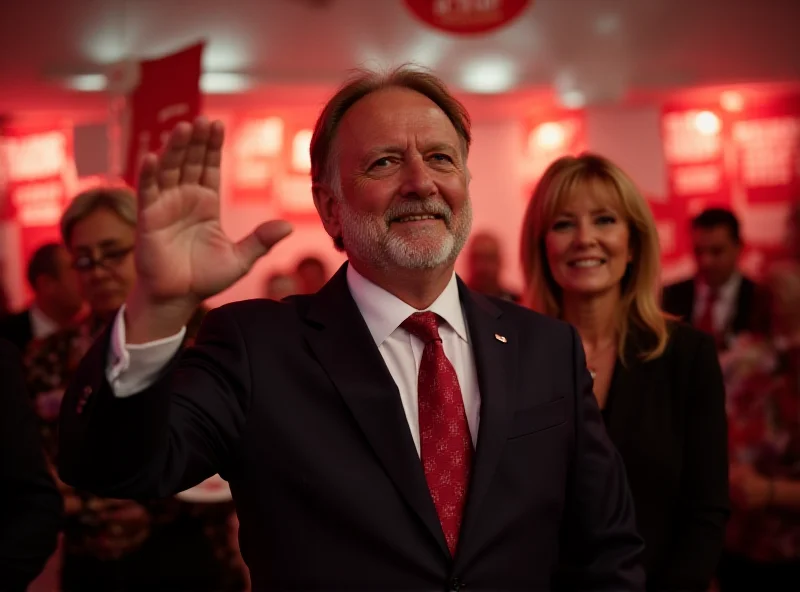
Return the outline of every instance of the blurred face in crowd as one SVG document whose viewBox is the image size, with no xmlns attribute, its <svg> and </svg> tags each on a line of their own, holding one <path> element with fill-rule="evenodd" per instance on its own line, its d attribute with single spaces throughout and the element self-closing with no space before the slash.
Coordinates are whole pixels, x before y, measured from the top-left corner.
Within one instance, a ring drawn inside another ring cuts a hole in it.
<svg viewBox="0 0 800 592">
<path fill-rule="evenodd" d="M 292 276 L 285 274 L 274 274 L 267 280 L 267 289 L 266 298 L 274 300 L 281 300 L 284 298 L 298 293 L 297 284 Z"/>
<path fill-rule="evenodd" d="M 72 265 L 72 259 L 68 251 L 63 247 L 58 250 L 56 257 L 56 274 L 52 276 L 42 274 L 36 279 L 34 288 L 37 300 L 49 309 L 58 311 L 60 317 L 67 318 L 74 316 L 80 311 L 83 303 L 77 274 Z"/>
<path fill-rule="evenodd" d="M 493 235 L 481 233 L 473 236 L 468 249 L 469 279 L 471 288 L 481 291 L 496 291 L 499 287 L 499 280 L 501 269 L 501 255 L 499 242 Z"/>
<path fill-rule="evenodd" d="M 354 264 L 376 269 L 432 269 L 453 264 L 467 239 L 471 225 L 472 214 L 468 191 L 468 179 L 463 142 L 445 113 L 426 96 L 407 89 L 389 88 L 367 95 L 352 106 L 342 120 L 337 136 L 341 190 L 334 216 L 327 226 L 332 236 L 341 235 L 349 258 Z"/>
<path fill-rule="evenodd" d="M 113 211 L 107 208 L 102 207 L 95 210 L 74 225 L 70 238 L 69 248 L 78 277 L 82 294 L 94 313 L 103 316 L 111 315 L 123 304 L 135 281 L 135 268 L 132 254 L 136 230 Z"/>
<path fill-rule="evenodd" d="M 600 184 L 584 183 L 575 190 L 557 210 L 545 238 L 545 246 L 548 265 L 553 278 L 563 292 L 564 296 L 592 297 L 621 290 L 621 282 L 632 257 L 629 226 L 610 190 Z"/>
<path fill-rule="evenodd" d="M 301 263 L 297 268 L 296 273 L 299 292 L 305 294 L 312 294 L 317 292 L 323 287 L 327 280 L 325 269 L 321 263 L 313 260 L 309 260 Z"/>
<path fill-rule="evenodd" d="M 740 244 L 735 241 L 729 229 L 725 226 L 717 226 L 710 228 L 696 228 L 692 230 L 692 239 L 698 274 L 703 281 L 713 288 L 722 286 L 733 274 L 736 270 L 741 248 Z"/>
</svg>

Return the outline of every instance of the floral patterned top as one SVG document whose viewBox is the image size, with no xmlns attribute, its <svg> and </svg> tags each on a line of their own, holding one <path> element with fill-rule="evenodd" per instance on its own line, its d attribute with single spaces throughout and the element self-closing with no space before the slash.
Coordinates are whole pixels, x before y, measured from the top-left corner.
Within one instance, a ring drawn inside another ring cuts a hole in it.
<svg viewBox="0 0 800 592">
<path fill-rule="evenodd" d="M 201 524 L 200 530 L 208 538 L 213 555 L 221 565 L 220 587 L 226 589 L 243 589 L 242 560 L 231 538 L 234 509 L 232 502 L 219 504 L 190 504 L 174 498 L 143 503 L 126 500 L 108 500 L 71 488 L 57 479 L 65 499 L 64 551 L 66 555 L 76 555 L 102 560 L 120 559 L 138 550 L 161 529 L 170 525 L 190 521 Z M 96 317 L 90 316 L 75 326 L 28 345 L 25 354 L 28 390 L 39 418 L 43 445 L 53 468 L 58 464 L 58 420 L 64 391 L 84 355 L 105 327 L 105 323 Z M 199 319 L 195 318 L 187 328 L 187 343 L 191 343 L 199 325 Z"/>
<path fill-rule="evenodd" d="M 743 335 L 734 344 L 732 348 L 720 357 L 726 384 L 730 461 L 734 463 L 750 465 L 766 477 L 800 479 L 800 393 L 797 376 L 790 375 L 785 356 L 766 340 Z M 734 507 L 727 531 L 726 550 L 746 556 L 754 561 L 767 563 L 800 558 L 800 515 L 786 510 L 770 508 L 750 511 Z"/>
</svg>

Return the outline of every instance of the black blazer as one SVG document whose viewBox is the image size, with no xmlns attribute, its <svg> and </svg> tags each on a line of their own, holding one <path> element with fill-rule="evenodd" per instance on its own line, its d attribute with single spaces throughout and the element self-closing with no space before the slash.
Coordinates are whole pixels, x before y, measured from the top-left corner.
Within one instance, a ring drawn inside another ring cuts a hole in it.
<svg viewBox="0 0 800 592">
<path fill-rule="evenodd" d="M 743 276 L 736 299 L 736 307 L 727 332 L 735 335 L 747 331 L 759 331 L 765 329 L 761 324 L 760 312 L 758 308 L 757 287 L 755 282 Z M 691 278 L 665 287 L 663 293 L 663 309 L 667 312 L 680 318 L 683 322 L 691 324 L 694 310 L 696 281 Z"/>
<path fill-rule="evenodd" d="M 644 339 L 636 333 L 627 347 L 626 366 L 618 362 L 615 367 L 604 413 L 609 434 L 623 458 L 634 499 L 638 529 L 645 541 L 643 560 L 648 580 L 648 590 L 707 590 L 721 552 L 729 509 L 727 439 L 724 387 L 713 338 L 687 325 L 672 324 L 666 353 L 656 360 L 644 362 L 635 355 L 643 349 Z"/>
<path fill-rule="evenodd" d="M 37 576 L 56 547 L 58 533 L 61 526 L 62 499 L 47 468 L 41 445 L 37 419 L 26 394 L 21 357 L 15 346 L 7 341 L 0 339 L 0 453 L 0 590 L 25 590 L 30 582 Z"/>
<path fill-rule="evenodd" d="M 348 590 L 551 589 L 559 561 L 572 565 L 573 590 L 643 590 L 644 575 L 639 563 L 641 541 L 635 530 L 633 510 L 621 460 L 606 435 L 576 332 L 569 326 L 504 301 L 487 299 L 458 284 L 477 364 L 481 397 L 481 419 L 473 472 L 457 555 L 450 557 L 395 384 L 348 289 L 344 266 L 320 292 L 283 301 L 250 300 L 209 311 L 194 347 L 186 350 L 150 389 L 127 398 L 114 398 L 104 376 L 108 334 L 99 340 L 85 358 L 64 399 L 61 414 L 60 472 L 65 482 L 110 497 L 167 496 L 218 472 L 230 482 L 240 520 L 240 542 L 255 590 Z"/>
<path fill-rule="evenodd" d="M 33 338 L 33 332 L 30 311 L 31 310 L 27 309 L 18 313 L 8 315 L 0 320 L 0 339 L 4 339 L 12 343 L 18 348 L 22 353 Z"/>
</svg>

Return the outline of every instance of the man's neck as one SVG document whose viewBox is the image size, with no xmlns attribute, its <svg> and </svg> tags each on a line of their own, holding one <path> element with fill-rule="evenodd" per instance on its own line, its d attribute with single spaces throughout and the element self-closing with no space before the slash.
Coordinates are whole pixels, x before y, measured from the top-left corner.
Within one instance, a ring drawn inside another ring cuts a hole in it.
<svg viewBox="0 0 800 592">
<path fill-rule="evenodd" d="M 366 279 L 385 290 L 417 310 L 424 310 L 431 306 L 446 288 L 452 277 L 454 269 L 454 264 L 445 265 L 432 269 L 375 269 L 350 259 L 350 265 L 361 275 Z"/>
<path fill-rule="evenodd" d="M 597 350 L 603 348 L 611 341 L 616 341 L 617 335 L 617 321 L 620 296 L 618 291 L 612 291 L 602 296 L 583 297 L 577 296 L 565 298 L 563 304 L 563 319 L 577 328 L 585 348 L 589 350 Z"/>
</svg>

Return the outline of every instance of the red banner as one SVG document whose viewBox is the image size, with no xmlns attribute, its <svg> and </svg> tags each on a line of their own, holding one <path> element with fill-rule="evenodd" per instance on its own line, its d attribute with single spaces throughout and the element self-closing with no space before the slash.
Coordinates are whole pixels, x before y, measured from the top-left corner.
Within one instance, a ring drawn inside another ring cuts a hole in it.
<svg viewBox="0 0 800 592">
<path fill-rule="evenodd" d="M 131 186 L 135 186 L 139 164 L 146 153 L 160 150 L 172 128 L 180 121 L 191 121 L 200 114 L 201 106 L 200 78 L 202 71 L 201 61 L 204 43 L 200 43 L 164 58 L 140 62 L 139 83 L 130 96 L 131 121 L 124 180 Z"/>
<path fill-rule="evenodd" d="M 414 15 L 427 24 L 437 29 L 451 33 L 464 34 L 486 33 L 506 25 L 518 18 L 525 8 L 532 3 L 532 0 L 405 0 L 407 6 Z"/>
<path fill-rule="evenodd" d="M 689 234 L 686 230 L 691 218 L 707 207 L 719 206 L 733 210 L 741 220 L 745 247 L 742 267 L 753 275 L 758 275 L 766 262 L 781 255 L 785 246 L 786 217 L 789 205 L 800 187 L 800 95 L 763 98 L 736 111 L 726 111 L 716 104 L 677 105 L 666 107 L 661 118 L 669 185 L 668 202 L 654 209 L 659 224 L 676 228 L 674 248 L 664 263 L 690 258 Z"/>
</svg>

